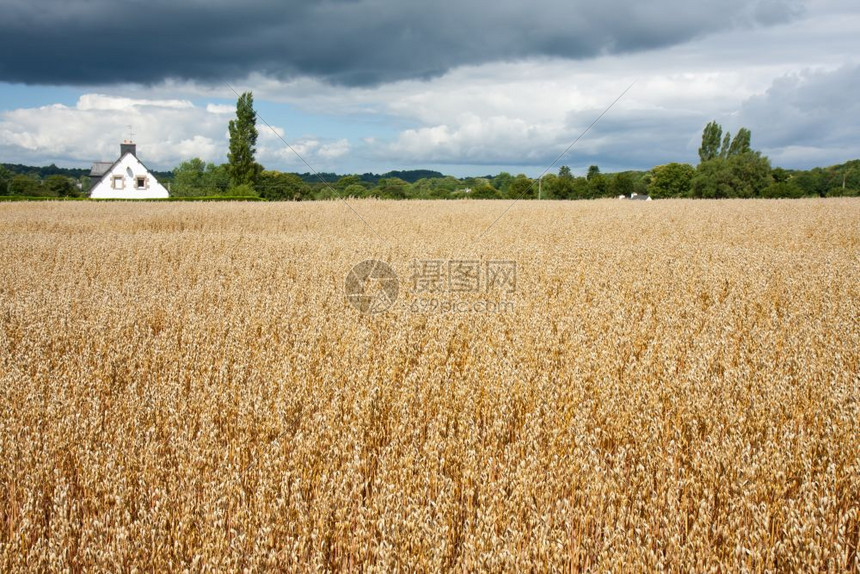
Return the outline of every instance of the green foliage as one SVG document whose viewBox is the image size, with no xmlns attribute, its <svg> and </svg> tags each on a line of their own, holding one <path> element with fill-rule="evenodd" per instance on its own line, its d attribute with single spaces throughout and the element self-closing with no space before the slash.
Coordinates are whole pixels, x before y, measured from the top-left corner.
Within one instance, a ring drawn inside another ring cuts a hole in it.
<svg viewBox="0 0 860 574">
<path fill-rule="evenodd" d="M 424 178 L 417 181 L 411 186 L 411 197 L 423 199 L 444 199 L 449 198 L 459 189 L 466 187 L 470 187 L 474 189 L 486 181 L 480 178 L 470 178 L 463 182 L 451 176 L 444 176 L 440 178 Z"/>
<path fill-rule="evenodd" d="M 409 188 L 409 183 L 397 177 L 393 177 L 380 179 L 375 189 L 373 191 L 373 196 L 388 199 L 406 199 Z"/>
<path fill-rule="evenodd" d="M 701 161 L 690 183 L 691 196 L 701 198 L 760 197 L 768 193 L 788 190 L 782 187 L 769 189 L 774 180 L 771 174 L 770 161 L 760 153 L 751 149 L 751 132 L 745 128 L 740 128 L 734 139 L 726 131 L 720 146 L 719 154 L 715 156 L 715 145 L 722 131 L 721 126 L 715 122 L 709 122 L 703 132 L 702 146 L 699 151 Z"/>
<path fill-rule="evenodd" d="M 164 199 L 146 200 L 133 200 L 136 201 L 157 201 L 180 202 L 194 202 L 199 201 L 212 202 L 235 201 L 249 202 L 250 201 L 265 201 L 264 199 L 254 195 L 215 195 L 213 196 L 172 197 Z M 101 201 L 116 201 L 114 200 L 98 200 Z"/>
<path fill-rule="evenodd" d="M 804 194 L 809 195 L 824 197 L 830 188 L 832 178 L 823 168 L 815 168 L 804 173 L 796 175 L 793 181 L 803 190 Z"/>
<path fill-rule="evenodd" d="M 674 162 L 652 168 L 650 182 L 647 188 L 647 192 L 654 198 L 685 197 L 690 194 L 692 180 L 696 173 L 695 168 L 689 164 Z"/>
<path fill-rule="evenodd" d="M 741 155 L 751 151 L 751 130 L 741 127 L 729 146 L 728 156 L 732 156 Z"/>
<path fill-rule="evenodd" d="M 496 177 L 492 179 L 491 185 L 499 191 L 505 197 L 509 195 L 510 187 L 514 180 L 514 177 L 510 173 L 502 171 Z"/>
<path fill-rule="evenodd" d="M 759 197 L 762 193 L 772 182 L 770 161 L 758 151 L 746 151 L 735 154 L 730 152 L 728 162 L 733 178 L 733 186 L 737 197 L 746 198 Z"/>
<path fill-rule="evenodd" d="M 550 189 L 551 197 L 558 199 L 570 199 L 574 198 L 577 178 L 572 177 L 560 176 L 555 179 L 554 184 Z"/>
<path fill-rule="evenodd" d="M 429 170 L 408 170 L 398 171 L 394 170 L 383 174 L 382 178 L 395 178 L 400 179 L 410 184 L 413 184 L 422 179 L 436 179 L 445 178 L 444 174 L 437 171 Z"/>
<path fill-rule="evenodd" d="M 798 198 L 803 196 L 804 192 L 795 182 L 790 180 L 778 181 L 774 178 L 774 183 L 773 183 L 763 190 L 761 196 L 765 198 Z"/>
<path fill-rule="evenodd" d="M 27 175 L 14 175 L 9 184 L 8 191 L 9 195 L 30 196 L 30 197 L 47 196 L 43 191 L 39 181 L 32 177 Z"/>
<path fill-rule="evenodd" d="M 173 179 L 170 189 L 170 193 L 172 197 L 212 196 L 226 193 L 231 184 L 227 165 L 216 165 L 212 163 L 206 164 L 201 158 L 194 158 L 181 164 L 172 171 Z"/>
<path fill-rule="evenodd" d="M 357 175 L 347 175 L 339 178 L 333 186 L 337 190 L 344 190 L 353 185 L 361 185 L 362 181 L 361 177 Z"/>
<path fill-rule="evenodd" d="M 256 187 L 261 197 L 271 201 L 274 200 L 289 200 L 298 201 L 310 198 L 311 194 L 311 188 L 296 174 L 285 173 L 274 171 L 262 171 L 258 179 L 258 182 Z"/>
<path fill-rule="evenodd" d="M 259 197 L 259 195 L 255 188 L 247 184 L 242 184 L 237 186 L 232 187 L 228 190 L 227 195 L 229 196 L 241 198 L 252 197 Z"/>
<path fill-rule="evenodd" d="M 719 157 L 722 159 L 727 159 L 729 155 L 729 151 L 731 146 L 731 136 L 730 132 L 726 132 L 722 141 Z"/>
<path fill-rule="evenodd" d="M 847 191 L 860 189 L 860 175 L 858 167 L 860 162 L 855 161 L 839 166 L 833 166 L 829 168 L 816 168 L 795 174 L 792 179 L 803 191 L 805 195 L 824 197 L 833 196 L 837 194 L 844 195 L 850 195 Z"/>
<path fill-rule="evenodd" d="M 472 188 L 471 198 L 478 199 L 502 199 L 501 193 L 488 183 L 484 183 Z"/>
<path fill-rule="evenodd" d="M 722 128 L 715 120 L 706 125 L 703 131 L 702 142 L 698 153 L 701 162 L 706 162 L 716 158 L 719 156 L 722 133 Z"/>
<path fill-rule="evenodd" d="M 559 179 L 557 175 L 550 173 L 545 175 L 538 180 L 538 197 L 542 199 L 561 199 L 557 195 L 559 191 Z"/>
<path fill-rule="evenodd" d="M 518 174 L 513 180 L 508 187 L 507 197 L 514 199 L 533 199 L 537 197 L 537 183 L 523 174 Z"/>
<path fill-rule="evenodd" d="M 589 166 L 589 169 L 586 178 L 588 191 L 586 195 L 590 198 L 596 198 L 606 196 L 608 192 L 607 180 L 596 165 Z"/>
<path fill-rule="evenodd" d="M 610 179 L 608 192 L 613 196 L 617 196 L 621 195 L 630 196 L 635 190 L 635 180 L 633 174 L 629 172 L 620 172 Z"/>
<path fill-rule="evenodd" d="M 777 167 L 772 170 L 772 176 L 775 183 L 784 183 L 788 181 L 791 177 L 791 173 L 781 167 Z"/>
<path fill-rule="evenodd" d="M 356 183 L 348 186 L 343 190 L 341 197 L 349 198 L 350 197 L 364 197 L 368 196 L 368 189 L 363 185 Z"/>
<path fill-rule="evenodd" d="M 75 181 L 63 175 L 52 175 L 47 177 L 43 183 L 43 187 L 48 195 L 59 197 L 77 197 L 79 194 Z"/>
<path fill-rule="evenodd" d="M 570 192 L 567 199 L 586 199 L 590 197 L 590 192 L 589 183 L 585 177 L 575 177 L 572 183 Z"/>
<path fill-rule="evenodd" d="M 229 122 L 228 130 L 230 138 L 228 158 L 228 171 L 231 183 L 235 187 L 243 185 L 253 187 L 263 167 L 255 162 L 256 146 L 258 132 L 256 126 L 256 113 L 253 107 L 253 93 L 245 92 L 237 99 L 236 119 Z"/>
<path fill-rule="evenodd" d="M 9 194 L 9 185 L 13 176 L 12 172 L 11 172 L 4 167 L 0 165 L 0 196 L 4 196 Z"/>
<path fill-rule="evenodd" d="M 52 175 L 62 175 L 70 178 L 77 179 L 89 176 L 89 169 L 77 168 L 61 168 L 53 164 L 48 166 L 38 167 L 30 166 L 19 164 L 2 164 L 0 167 L 0 179 L 3 179 L 3 172 L 7 173 L 6 179 L 9 180 L 15 175 L 28 175 L 37 180 L 42 180 Z"/>
<path fill-rule="evenodd" d="M 720 158 L 710 160 L 700 164 L 691 182 L 692 196 L 699 198 L 740 198 L 759 197 L 773 182 L 769 160 L 758 152 L 749 151 L 738 155 L 731 156 L 726 159 Z"/>
</svg>

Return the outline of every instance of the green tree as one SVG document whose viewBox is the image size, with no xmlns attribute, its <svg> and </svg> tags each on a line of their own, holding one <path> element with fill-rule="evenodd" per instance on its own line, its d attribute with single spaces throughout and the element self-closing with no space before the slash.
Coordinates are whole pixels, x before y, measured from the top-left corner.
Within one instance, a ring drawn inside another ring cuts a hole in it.
<svg viewBox="0 0 860 574">
<path fill-rule="evenodd" d="M 734 156 L 743 154 L 751 151 L 751 131 L 742 127 L 734 137 L 730 145 L 728 153 L 729 156 Z"/>
<path fill-rule="evenodd" d="M 0 166 L 0 196 L 4 196 L 9 194 L 9 185 L 13 177 L 12 173 L 2 166 Z"/>
<path fill-rule="evenodd" d="M 726 198 L 732 197 L 731 178 L 726 161 L 718 157 L 700 163 L 691 182 L 691 197 L 707 199 Z"/>
<path fill-rule="evenodd" d="M 586 177 L 587 180 L 590 181 L 594 178 L 600 176 L 601 174 L 599 167 L 596 165 L 591 165 L 588 169 Z"/>
<path fill-rule="evenodd" d="M 360 176 L 356 175 L 348 175 L 339 178 L 333 186 L 336 190 L 342 191 L 351 186 L 356 184 L 361 185 L 362 181 Z"/>
<path fill-rule="evenodd" d="M 231 184 L 235 187 L 242 185 L 253 187 L 262 169 L 260 165 L 256 163 L 255 158 L 258 133 L 256 126 L 256 113 L 253 106 L 253 93 L 245 92 L 237 100 L 236 120 L 230 120 L 228 128 L 230 139 L 228 156 L 229 172 Z"/>
<path fill-rule="evenodd" d="M 28 196 L 40 196 L 44 195 L 40 182 L 31 176 L 19 174 L 14 176 L 9 183 L 9 195 Z"/>
<path fill-rule="evenodd" d="M 368 195 L 368 191 L 366 187 L 358 183 L 354 183 L 347 186 L 342 192 L 341 197 L 349 198 L 358 197 L 363 197 Z"/>
<path fill-rule="evenodd" d="M 512 199 L 532 199 L 537 197 L 537 185 L 534 181 L 523 174 L 518 174 L 513 180 L 509 186 L 507 196 Z"/>
<path fill-rule="evenodd" d="M 621 172 L 615 174 L 611 179 L 609 183 L 609 193 L 614 196 L 624 195 L 629 196 L 634 192 L 635 186 L 634 176 L 629 172 Z"/>
<path fill-rule="evenodd" d="M 770 161 L 759 152 L 749 151 L 726 159 L 718 158 L 700 164 L 691 182 L 692 196 L 702 198 L 728 198 L 739 197 L 744 198 L 761 196 L 773 181 L 771 174 Z"/>
<path fill-rule="evenodd" d="M 212 163 L 205 163 L 201 158 L 194 158 L 180 164 L 172 171 L 173 177 L 170 189 L 171 196 L 178 197 L 206 196 L 221 195 L 225 193 L 230 186 L 230 179 L 227 166 L 222 164 L 217 166 Z"/>
<path fill-rule="evenodd" d="M 374 190 L 374 196 L 389 199 L 405 199 L 409 190 L 409 183 L 397 177 L 381 178 Z"/>
<path fill-rule="evenodd" d="M 78 197 L 78 191 L 74 181 L 63 175 L 51 175 L 46 178 L 43 185 L 47 194 L 52 196 L 63 197 Z"/>
<path fill-rule="evenodd" d="M 542 199 L 552 199 L 554 198 L 559 199 L 559 179 L 557 175 L 552 173 L 547 173 L 538 179 L 537 185 L 538 189 L 537 196 Z"/>
<path fill-rule="evenodd" d="M 712 121 L 706 125 L 703 131 L 702 138 L 702 142 L 698 152 L 701 163 L 717 158 L 719 156 L 722 133 L 722 127 L 716 121 Z"/>
<path fill-rule="evenodd" d="M 203 182 L 206 166 L 204 161 L 198 157 L 193 159 L 183 162 L 173 170 L 173 179 L 170 192 L 172 196 L 180 197 L 184 197 L 200 195 L 207 195 L 204 189 Z"/>
<path fill-rule="evenodd" d="M 259 197 L 259 194 L 256 189 L 247 184 L 240 184 L 242 185 L 230 187 L 227 192 L 228 196 L 235 197 Z"/>
<path fill-rule="evenodd" d="M 770 161 L 758 151 L 747 151 L 730 156 L 728 162 L 731 172 L 735 197 L 749 198 L 761 196 L 765 189 L 773 183 Z"/>
<path fill-rule="evenodd" d="M 298 175 L 273 171 L 264 171 L 259 175 L 257 188 L 260 192 L 260 196 L 269 200 L 288 200 L 299 201 L 310 197 L 311 189 Z"/>
<path fill-rule="evenodd" d="M 570 185 L 570 189 L 566 199 L 585 199 L 589 197 L 589 192 L 588 183 L 585 177 L 574 177 Z"/>
<path fill-rule="evenodd" d="M 647 189 L 649 194 L 654 198 L 685 197 L 689 195 L 691 187 L 692 180 L 696 173 L 695 169 L 692 165 L 672 162 L 668 164 L 657 166 L 651 170 L 651 178 Z"/>
<path fill-rule="evenodd" d="M 504 196 L 508 196 L 511 184 L 513 183 L 514 177 L 510 173 L 506 172 L 501 172 L 492 180 L 491 185 L 495 188 Z"/>
<path fill-rule="evenodd" d="M 762 191 L 761 196 L 767 198 L 798 198 L 803 196 L 803 191 L 793 180 L 787 180 L 779 181 L 774 178 L 774 182 Z"/>
<path fill-rule="evenodd" d="M 777 167 L 772 170 L 772 176 L 775 183 L 785 183 L 791 178 L 791 174 L 783 168 Z"/>
<path fill-rule="evenodd" d="M 501 199 L 501 194 L 487 182 L 475 186 L 469 197 L 476 199 Z"/>
<path fill-rule="evenodd" d="M 557 177 L 551 174 L 549 174 L 543 178 L 544 189 L 548 191 L 544 196 L 558 199 L 568 199 L 572 197 L 574 185 L 574 178 L 568 166 L 561 166 Z"/>
<path fill-rule="evenodd" d="M 793 179 L 803 191 L 805 195 L 825 197 L 835 182 L 833 175 L 822 168 L 817 167 L 797 174 Z"/>
<path fill-rule="evenodd" d="M 217 165 L 211 162 L 206 165 L 203 181 L 205 188 L 215 194 L 225 194 L 230 186 L 230 177 L 227 164 L 221 164 Z"/>
<path fill-rule="evenodd" d="M 721 146 L 720 151 L 719 157 L 722 159 L 726 159 L 729 155 L 731 144 L 731 136 L 730 132 L 726 132 L 723 138 Z"/>
</svg>

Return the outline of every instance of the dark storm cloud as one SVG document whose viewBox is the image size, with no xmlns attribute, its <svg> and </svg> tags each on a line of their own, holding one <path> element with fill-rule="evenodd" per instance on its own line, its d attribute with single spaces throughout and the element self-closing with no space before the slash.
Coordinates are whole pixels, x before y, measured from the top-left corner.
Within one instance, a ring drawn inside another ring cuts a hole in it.
<svg viewBox="0 0 860 574">
<path fill-rule="evenodd" d="M 856 157 L 857 134 L 860 129 L 860 103 L 857 98 L 860 87 L 860 65 L 847 65 L 831 71 L 808 70 L 778 78 L 767 91 L 744 102 L 738 115 L 738 123 L 752 129 L 754 148 L 759 146 L 780 161 L 788 162 L 792 165 L 806 168 L 818 165 L 825 156 L 835 163 L 834 154 L 845 160 Z"/>
<path fill-rule="evenodd" d="M 491 3 L 468 0 L 425 2 L 394 0 L 253 1 L 153 0 L 3 0 L 0 29 L 0 81 L 40 84 L 102 84 L 128 82 L 149 84 L 172 78 L 207 82 L 243 77 L 253 72 L 284 78 L 303 74 L 339 84 L 368 85 L 396 80 L 433 77 L 459 65 L 547 56 L 577 59 L 603 54 L 647 50 L 733 27 L 772 23 L 795 15 L 798 0 L 659 0 L 646 3 L 628 0 L 539 0 L 532 2 L 501 0 Z"/>
</svg>

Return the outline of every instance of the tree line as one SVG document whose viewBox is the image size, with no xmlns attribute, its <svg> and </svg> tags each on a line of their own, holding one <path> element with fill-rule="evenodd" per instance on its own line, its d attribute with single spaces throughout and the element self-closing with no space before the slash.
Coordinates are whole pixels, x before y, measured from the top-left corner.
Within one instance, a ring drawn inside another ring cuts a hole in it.
<svg viewBox="0 0 860 574">
<path fill-rule="evenodd" d="M 703 130 L 698 165 L 675 162 L 657 166 L 650 170 L 602 173 L 598 165 L 591 165 L 584 176 L 574 176 L 568 166 L 535 179 L 506 172 L 479 177 L 457 178 L 428 170 L 396 171 L 381 175 L 297 174 L 264 169 L 255 159 L 258 134 L 252 93 L 247 92 L 238 97 L 236 116 L 228 125 L 230 140 L 227 163 L 218 165 L 196 158 L 183 162 L 169 173 L 155 173 L 161 182 L 167 184 L 173 197 L 257 197 L 268 200 L 321 200 L 348 197 L 371 197 L 387 199 L 585 199 L 625 196 L 635 193 L 660 198 L 778 198 L 852 196 L 860 195 L 860 159 L 826 168 L 795 170 L 772 168 L 768 158 L 752 148 L 752 133 L 743 127 L 733 136 L 713 120 Z M 55 166 L 41 168 L 4 164 L 0 168 L 0 194 L 36 197 L 71 197 L 86 196 L 90 184 L 85 170 L 64 170 Z"/>
</svg>

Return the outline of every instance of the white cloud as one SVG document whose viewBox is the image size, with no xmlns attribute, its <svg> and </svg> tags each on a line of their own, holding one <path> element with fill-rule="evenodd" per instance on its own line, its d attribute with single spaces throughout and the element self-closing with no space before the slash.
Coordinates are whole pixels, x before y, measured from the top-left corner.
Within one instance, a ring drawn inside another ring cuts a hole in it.
<svg viewBox="0 0 860 574">
<path fill-rule="evenodd" d="M 320 157 L 329 160 L 333 160 L 344 156 L 350 152 L 350 146 L 348 140 L 344 139 L 339 140 L 329 144 L 321 145 L 319 153 Z"/>
<path fill-rule="evenodd" d="M 119 143 L 133 132 L 140 157 L 153 168 L 170 169 L 182 161 L 194 157 L 200 157 L 207 161 L 223 161 L 226 148 L 223 115 L 214 110 L 198 108 L 186 100 L 135 99 L 94 94 L 83 94 L 75 106 L 54 105 L 35 108 L 22 108 L 0 113 L 0 154 L 8 161 L 25 162 L 41 164 L 49 160 L 80 165 L 93 161 L 114 159 L 117 155 Z"/>
<path fill-rule="evenodd" d="M 144 108 L 179 109 L 190 109 L 194 107 L 190 101 L 174 99 L 167 100 L 137 99 L 122 97 L 109 96 L 101 94 L 84 94 L 79 100 L 76 109 L 83 111 L 115 111 L 132 112 L 139 109 Z"/>
<path fill-rule="evenodd" d="M 207 112 L 215 114 L 224 114 L 226 115 L 235 113 L 235 106 L 216 104 L 207 104 L 206 109 Z"/>
</svg>

